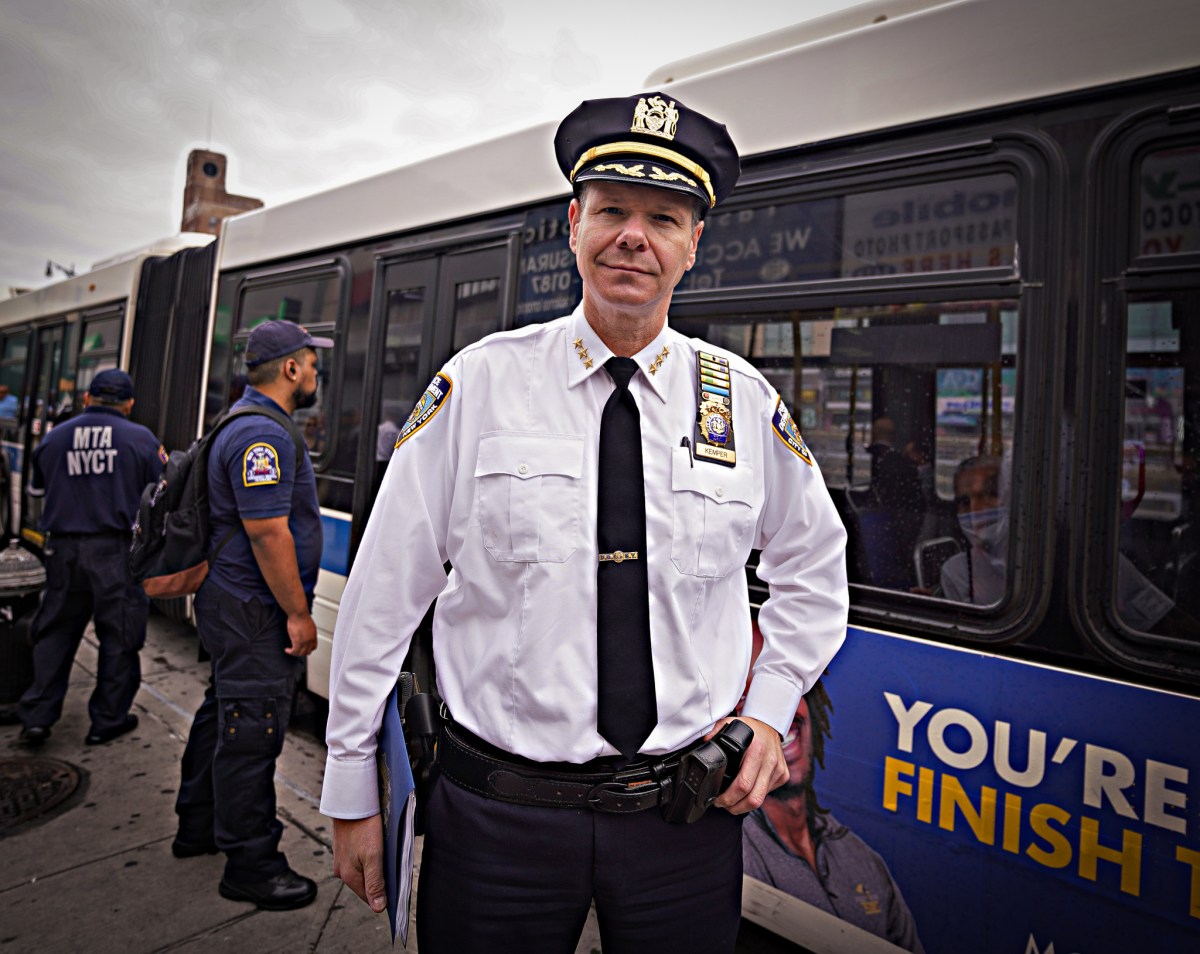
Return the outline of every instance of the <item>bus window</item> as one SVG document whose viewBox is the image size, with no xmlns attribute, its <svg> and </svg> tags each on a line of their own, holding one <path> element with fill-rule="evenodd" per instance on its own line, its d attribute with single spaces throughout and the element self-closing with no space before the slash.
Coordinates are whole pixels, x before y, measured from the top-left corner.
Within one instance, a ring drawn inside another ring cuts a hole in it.
<svg viewBox="0 0 1200 954">
<path fill-rule="evenodd" d="M 94 316 L 85 316 L 81 323 L 80 347 L 76 377 L 76 389 L 78 393 L 85 393 L 91 381 L 99 371 L 118 367 L 122 318 L 121 314 L 108 314 Z"/>
<path fill-rule="evenodd" d="M 1009 475 L 1013 449 L 1017 385 L 1016 302 L 984 301 L 837 309 L 828 312 L 673 321 L 674 327 L 745 356 L 779 392 L 815 456 L 849 532 L 848 565 L 851 583 L 984 606 L 1000 605 L 1008 589 Z"/>
<path fill-rule="evenodd" d="M 501 283 L 499 277 L 489 277 L 458 283 L 455 287 L 455 307 L 453 348 L 455 352 L 489 334 L 499 330 L 503 310 L 500 299 Z"/>
<path fill-rule="evenodd" d="M 21 404 L 29 346 L 29 332 L 23 331 L 17 333 L 6 335 L 0 348 L 0 386 L 5 390 L 0 396 L 0 419 L 21 419 Z"/>
<path fill-rule="evenodd" d="M 42 439 L 59 420 L 58 412 L 63 396 L 69 396 L 72 382 L 63 376 L 66 328 L 62 323 L 37 329 L 34 350 L 34 367 L 28 432 L 26 438 L 25 459 L 29 460 Z M 43 539 L 38 529 L 42 510 L 40 497 L 25 497 L 27 508 L 21 512 L 22 535 L 40 545 Z M 26 468 L 22 478 L 27 488 L 31 472 Z"/>
<path fill-rule="evenodd" d="M 285 319 L 315 330 L 314 325 L 331 328 L 337 324 L 342 284 L 339 273 L 329 272 L 297 278 L 285 283 L 251 284 L 245 288 L 240 298 L 237 323 L 240 334 L 234 346 L 234 377 L 242 373 L 241 360 L 245 347 L 245 338 L 241 336 L 265 321 Z M 330 449 L 331 436 L 330 399 L 333 367 L 337 354 L 319 353 L 317 402 L 310 408 L 299 410 L 292 416 L 303 433 L 311 455 L 319 459 L 324 458 Z M 240 397 L 240 390 L 230 396 L 232 401 Z"/>
<path fill-rule="evenodd" d="M 388 265 L 384 279 L 384 334 L 374 456 L 374 470 L 371 492 L 372 500 L 377 491 L 401 428 L 416 402 L 426 381 L 422 379 L 421 348 L 423 330 L 432 317 L 434 283 L 437 264 L 429 260 Z"/>
<path fill-rule="evenodd" d="M 415 403 L 419 390 L 418 366 L 423 313 L 426 307 L 425 288 L 397 289 L 388 293 L 387 322 L 382 379 L 379 398 L 378 428 L 375 459 L 386 462 L 390 457 L 401 427 Z"/>
<path fill-rule="evenodd" d="M 238 331 L 248 332 L 262 322 L 277 319 L 284 319 L 306 326 L 335 323 L 339 305 L 341 280 L 337 273 L 325 273 L 314 276 L 309 276 L 286 283 L 254 285 L 248 286 L 241 297 L 238 320 Z"/>
<path fill-rule="evenodd" d="M 1198 312 L 1196 298 L 1185 294 L 1130 302 L 1127 311 L 1125 387 L 1122 424 L 1123 454 L 1115 469 L 1120 485 L 1118 552 L 1112 589 L 1116 617 L 1133 631 L 1193 639 L 1200 637 L 1200 485 L 1200 338 L 1187 330 Z"/>
<path fill-rule="evenodd" d="M 1200 201 L 1197 194 L 1200 189 L 1200 145 L 1186 144 L 1152 152 L 1143 158 L 1140 165 L 1140 228 L 1138 250 L 1141 256 L 1176 255 L 1200 252 Z"/>
<path fill-rule="evenodd" d="M 1015 268 L 1018 219 L 1016 178 L 1008 172 L 818 198 L 788 199 L 713 214 L 706 221 L 695 265 L 683 278 L 678 289 L 684 293 L 733 286 L 757 286 L 831 279 L 852 279 L 926 273 L 1003 269 L 1011 273 Z"/>
</svg>

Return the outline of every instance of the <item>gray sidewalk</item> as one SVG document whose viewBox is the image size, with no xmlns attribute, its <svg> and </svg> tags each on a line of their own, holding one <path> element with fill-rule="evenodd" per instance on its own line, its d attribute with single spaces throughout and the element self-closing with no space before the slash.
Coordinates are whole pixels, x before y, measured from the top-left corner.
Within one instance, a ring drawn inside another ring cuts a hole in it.
<svg viewBox="0 0 1200 954">
<path fill-rule="evenodd" d="M 142 659 L 143 685 L 134 706 L 141 723 L 136 731 L 105 746 L 87 747 L 82 740 L 88 729 L 86 701 L 94 682 L 96 648 L 90 629 L 78 653 L 64 714 L 47 745 L 33 753 L 15 746 L 18 727 L 0 727 L 0 759 L 43 757 L 68 763 L 82 771 L 80 790 L 51 817 L 4 832 L 0 840 L 0 950 L 6 952 L 74 952 L 135 954 L 172 951 L 322 952 L 386 951 L 391 948 L 385 918 L 376 916 L 332 875 L 329 821 L 317 811 L 325 754 L 323 745 L 300 733 L 290 733 L 277 772 L 279 815 L 286 826 L 282 846 L 293 868 L 319 882 L 318 898 L 310 907 L 290 912 L 261 912 L 249 904 L 224 900 L 216 890 L 225 863 L 222 855 L 176 860 L 169 851 L 176 820 L 173 809 L 182 752 L 192 714 L 202 698 L 209 666 L 198 662 L 195 636 L 189 627 L 154 614 Z"/>
</svg>

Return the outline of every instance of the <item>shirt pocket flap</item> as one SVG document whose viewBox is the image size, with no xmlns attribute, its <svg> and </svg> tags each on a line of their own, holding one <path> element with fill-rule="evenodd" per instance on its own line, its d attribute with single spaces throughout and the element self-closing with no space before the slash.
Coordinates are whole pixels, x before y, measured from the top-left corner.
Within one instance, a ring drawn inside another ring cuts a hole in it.
<svg viewBox="0 0 1200 954">
<path fill-rule="evenodd" d="M 672 476 L 672 491 L 689 491 L 702 495 L 719 504 L 737 502 L 752 506 L 754 501 L 754 473 L 752 468 L 742 463 L 730 468 L 705 462 L 694 462 L 687 448 L 677 448 L 673 457 Z"/>
<path fill-rule="evenodd" d="M 522 479 L 542 476 L 555 475 L 578 479 L 582 476 L 583 454 L 583 437 L 564 435 L 539 435 L 509 432 L 492 432 L 481 435 L 474 477 L 502 474 Z"/>
</svg>

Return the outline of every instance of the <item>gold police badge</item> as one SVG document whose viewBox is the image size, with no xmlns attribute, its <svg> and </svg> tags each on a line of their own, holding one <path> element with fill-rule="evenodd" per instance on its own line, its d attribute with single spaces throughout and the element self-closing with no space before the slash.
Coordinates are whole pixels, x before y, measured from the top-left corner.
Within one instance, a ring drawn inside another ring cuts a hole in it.
<svg viewBox="0 0 1200 954">
<path fill-rule="evenodd" d="M 732 427 L 731 415 L 728 409 L 721 403 L 706 401 L 700 405 L 698 419 L 698 423 L 703 437 L 710 445 L 723 446 L 728 442 Z"/>
</svg>

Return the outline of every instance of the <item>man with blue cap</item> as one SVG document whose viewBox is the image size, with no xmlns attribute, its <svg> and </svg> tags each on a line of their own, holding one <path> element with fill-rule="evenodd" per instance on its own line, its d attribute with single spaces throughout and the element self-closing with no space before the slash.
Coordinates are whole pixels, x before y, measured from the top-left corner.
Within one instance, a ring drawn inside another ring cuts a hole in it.
<svg viewBox="0 0 1200 954">
<path fill-rule="evenodd" d="M 679 334 L 667 321 L 674 288 L 695 261 L 706 215 L 734 190 L 739 156 L 725 127 L 660 90 L 629 97 L 585 102 L 561 122 L 554 144 L 558 164 L 575 191 L 568 208 L 570 242 L 583 283 L 582 302 L 572 315 L 485 338 L 454 356 L 437 375 L 402 428 L 342 598 L 334 641 L 322 811 L 334 819 L 334 871 L 377 911 L 384 907 L 375 737 L 382 709 L 415 631 L 434 597 L 433 642 L 438 689 L 451 718 L 441 732 L 427 800 L 417 912 L 418 946 L 424 954 L 465 951 L 561 952 L 574 950 L 593 902 L 604 952 L 733 951 L 741 918 L 741 818 L 788 776 L 780 736 L 844 637 L 848 605 L 843 530 L 818 469 L 780 396 L 755 368 L 735 353 Z M 752 640 L 745 566 L 752 549 L 761 549 L 759 575 L 772 591 L 759 616 L 764 638 L 739 720 L 730 720 L 750 673 Z"/>
<path fill-rule="evenodd" d="M 24 747 L 44 746 L 61 714 L 73 660 L 89 618 L 94 620 L 99 652 L 96 686 L 88 705 L 91 727 L 84 741 L 90 745 L 105 744 L 135 729 L 139 720 L 130 710 L 140 683 L 140 651 L 145 641 L 149 600 L 130 576 L 127 563 L 131 529 L 144 487 L 157 479 L 168 456 L 151 430 L 127 419 L 134 403 L 134 382 L 124 370 L 108 369 L 95 374 L 84 397 L 84 412 L 52 428 L 33 452 L 29 495 L 44 498 L 40 528 L 45 535 L 46 590 L 32 627 L 34 682 L 19 701 L 18 714 L 23 727 L 17 742 Z"/>
<path fill-rule="evenodd" d="M 179 859 L 224 851 L 227 864 L 218 888 L 220 895 L 268 910 L 289 910 L 310 904 L 316 896 L 316 883 L 292 870 L 278 846 L 283 828 L 276 815 L 275 765 L 282 746 L 304 660 L 318 645 L 311 609 L 323 542 L 314 471 L 303 440 L 290 417 L 299 409 L 313 407 L 318 399 L 318 348 L 332 348 L 333 340 L 314 336 L 303 327 L 287 320 L 273 320 L 257 325 L 249 335 L 244 356 L 249 386 L 230 410 L 252 407 L 258 412 L 237 417 L 219 431 L 208 454 L 208 476 L 212 541 L 224 541 L 194 602 L 198 635 L 212 662 L 212 679 L 192 724 L 182 762 L 182 779 L 176 806 L 180 827 L 171 849 Z"/>
</svg>

